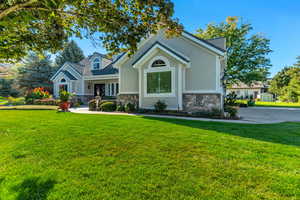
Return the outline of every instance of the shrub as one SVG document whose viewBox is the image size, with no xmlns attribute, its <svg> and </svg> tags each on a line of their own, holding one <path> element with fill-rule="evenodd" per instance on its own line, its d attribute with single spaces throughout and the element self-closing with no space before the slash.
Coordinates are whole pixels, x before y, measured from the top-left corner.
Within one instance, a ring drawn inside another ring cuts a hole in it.
<svg viewBox="0 0 300 200">
<path fill-rule="evenodd" d="M 88 102 L 88 106 L 90 111 L 96 111 L 97 110 L 96 105 L 96 99 L 93 99 Z"/>
<path fill-rule="evenodd" d="M 233 92 L 229 93 L 228 95 L 226 95 L 224 104 L 227 105 L 231 106 L 235 106 L 236 105 L 237 95 L 236 96 L 235 92 Z"/>
<path fill-rule="evenodd" d="M 43 88 L 41 87 L 37 87 L 39 88 L 36 88 L 28 92 L 27 93 L 25 97 L 26 104 L 34 104 L 35 100 L 40 99 L 46 99 L 51 97 L 50 93 Z"/>
<path fill-rule="evenodd" d="M 125 107 L 125 112 L 134 112 L 136 110 L 135 105 L 131 103 L 127 103 Z"/>
<path fill-rule="evenodd" d="M 229 113 L 229 117 L 232 118 L 237 118 L 238 109 L 236 107 L 230 106 L 225 106 L 224 111 L 228 113 Z"/>
<path fill-rule="evenodd" d="M 247 101 L 247 105 L 250 106 L 255 106 L 255 101 L 252 99 L 251 99 Z"/>
<path fill-rule="evenodd" d="M 168 105 L 164 102 L 160 100 L 158 101 L 154 104 L 155 111 L 158 112 L 162 112 L 166 110 L 167 106 Z"/>
<path fill-rule="evenodd" d="M 116 104 L 113 102 L 105 102 L 100 105 L 100 110 L 106 112 L 112 112 L 116 110 Z"/>
<path fill-rule="evenodd" d="M 62 90 L 61 89 L 60 94 L 59 92 L 61 102 L 68 102 L 72 96 L 72 93 Z"/>
<path fill-rule="evenodd" d="M 117 104 L 116 111 L 121 112 L 125 112 L 125 106 L 121 104 L 119 104 L 118 106 Z"/>
</svg>

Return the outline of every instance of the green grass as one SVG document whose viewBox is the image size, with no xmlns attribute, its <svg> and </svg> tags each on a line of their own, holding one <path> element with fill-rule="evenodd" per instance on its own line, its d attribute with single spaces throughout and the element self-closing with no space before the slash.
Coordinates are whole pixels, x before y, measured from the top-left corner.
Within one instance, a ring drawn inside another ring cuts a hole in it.
<svg viewBox="0 0 300 200">
<path fill-rule="evenodd" d="M 285 107 L 296 108 L 300 108 L 300 103 L 295 103 L 279 102 L 268 102 L 256 101 L 255 104 L 255 106 L 266 107 Z M 237 103 L 242 103 L 247 104 L 247 100 L 237 100 Z"/>
<path fill-rule="evenodd" d="M 98 115 L 89 115 L 69 113 L 58 113 L 54 111 L 5 111 L 1 110 L 0 118 L 0 200 L 7 200 L 38 200 L 114 199 L 126 200 L 137 199 L 191 200 L 196 199 L 212 200 L 243 199 L 300 199 L 300 123 L 286 123 L 267 125 L 257 125 L 188 121 L 183 120 L 122 116 Z"/>
<path fill-rule="evenodd" d="M 45 105 L 20 105 L 16 106 L 4 106 L 0 107 L 0 110 L 57 110 L 58 107 L 57 106 Z"/>
</svg>

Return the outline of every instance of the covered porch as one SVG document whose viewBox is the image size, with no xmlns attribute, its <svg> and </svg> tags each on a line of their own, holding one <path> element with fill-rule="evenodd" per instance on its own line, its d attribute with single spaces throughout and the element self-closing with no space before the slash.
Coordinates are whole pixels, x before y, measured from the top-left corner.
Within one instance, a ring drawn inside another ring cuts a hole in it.
<svg viewBox="0 0 300 200">
<path fill-rule="evenodd" d="M 79 97 L 83 103 L 87 103 L 90 100 L 95 98 L 95 96 L 100 96 L 104 99 L 116 99 L 117 96 L 119 92 L 119 85 L 118 76 L 112 76 L 98 77 L 92 76 L 94 77 L 84 77 L 83 84 L 83 95 L 77 95 L 78 99 Z"/>
</svg>

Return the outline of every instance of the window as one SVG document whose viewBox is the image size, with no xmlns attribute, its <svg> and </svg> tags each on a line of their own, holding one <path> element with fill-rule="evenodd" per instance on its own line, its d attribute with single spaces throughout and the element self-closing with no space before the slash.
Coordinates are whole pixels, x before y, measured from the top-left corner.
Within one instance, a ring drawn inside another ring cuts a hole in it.
<svg viewBox="0 0 300 200">
<path fill-rule="evenodd" d="M 93 62 L 93 69 L 95 70 L 99 70 L 100 68 L 100 59 L 99 58 L 95 58 Z"/>
<path fill-rule="evenodd" d="M 174 79 L 175 68 L 170 66 L 169 62 L 165 57 L 161 56 L 156 56 L 158 57 L 153 58 L 148 67 L 144 72 L 144 87 L 145 97 L 171 97 L 175 95 L 174 92 L 174 82 L 173 77 Z"/>
<path fill-rule="evenodd" d="M 115 96 L 114 91 L 115 87 L 114 89 L 115 84 L 113 82 L 111 85 L 111 96 Z"/>
<path fill-rule="evenodd" d="M 116 96 L 119 92 L 119 83 L 116 83 Z"/>
<path fill-rule="evenodd" d="M 171 93 L 172 84 L 171 83 L 171 71 L 168 71 L 164 72 L 151 72 L 147 73 L 147 93 L 149 94 L 170 93 Z"/>
<path fill-rule="evenodd" d="M 67 81 L 63 78 L 62 80 L 61 78 L 61 83 L 63 83 Z"/>
<path fill-rule="evenodd" d="M 151 66 L 151 67 L 155 68 L 156 67 L 166 67 L 166 64 L 163 60 L 159 59 L 155 61 L 154 61 Z"/>
</svg>

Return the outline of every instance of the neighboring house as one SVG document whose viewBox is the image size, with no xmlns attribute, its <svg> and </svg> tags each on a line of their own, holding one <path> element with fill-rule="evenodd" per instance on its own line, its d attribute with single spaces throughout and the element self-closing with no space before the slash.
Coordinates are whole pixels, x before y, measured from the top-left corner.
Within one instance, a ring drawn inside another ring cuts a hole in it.
<svg viewBox="0 0 300 200">
<path fill-rule="evenodd" d="M 249 85 L 243 83 L 235 84 L 230 87 L 227 88 L 226 93 L 227 94 L 234 92 L 240 100 L 241 99 L 247 99 L 251 98 L 258 99 L 262 98 L 262 94 L 264 94 L 268 92 L 269 85 L 268 82 L 257 81 Z"/>
<path fill-rule="evenodd" d="M 222 79 L 225 66 L 225 39 L 221 38 L 207 41 L 199 38 L 187 32 L 183 32 L 181 36 L 169 39 L 165 38 L 161 30 L 157 35 L 151 35 L 140 43 L 137 50 L 134 55 L 130 56 L 124 53 L 115 60 L 110 60 L 104 55 L 96 53 L 78 63 L 65 63 L 56 73 L 51 79 L 54 85 L 54 94 L 57 98 L 60 89 L 64 89 L 70 92 L 75 92 L 78 98 L 85 102 L 97 95 L 105 97 L 116 97 L 117 101 L 125 104 L 129 102 L 133 103 L 144 109 L 153 109 L 155 103 L 159 100 L 163 101 L 168 105 L 167 110 L 182 110 L 190 112 L 217 109 L 223 110 L 223 90 Z"/>
</svg>

